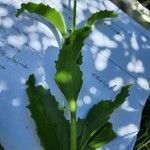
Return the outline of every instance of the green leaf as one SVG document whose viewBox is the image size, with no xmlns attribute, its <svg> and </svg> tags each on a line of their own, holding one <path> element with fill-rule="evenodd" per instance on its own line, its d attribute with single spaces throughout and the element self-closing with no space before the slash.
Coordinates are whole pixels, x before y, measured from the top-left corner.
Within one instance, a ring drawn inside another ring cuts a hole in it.
<svg viewBox="0 0 150 150">
<path fill-rule="evenodd" d="M 132 85 L 127 85 L 122 88 L 120 92 L 116 97 L 114 101 L 110 100 L 102 101 L 100 102 L 96 105 L 92 107 L 88 113 L 86 118 L 85 121 L 85 125 L 83 130 L 84 130 L 82 137 L 81 143 L 80 144 L 80 148 L 81 150 L 85 150 L 85 147 L 89 144 L 90 140 L 94 137 L 101 128 L 105 127 L 105 126 L 110 118 L 112 113 L 124 102 L 129 95 L 129 90 L 131 86 Z"/>
<path fill-rule="evenodd" d="M 76 62 L 79 66 L 80 65 L 83 63 L 82 59 L 83 57 L 81 53 L 80 53 L 78 58 Z"/>
<path fill-rule="evenodd" d="M 34 75 L 31 75 L 28 80 L 27 83 L 27 92 L 30 104 L 28 107 L 34 120 L 36 125 L 36 129 L 37 133 L 40 138 L 41 143 L 45 150 L 50 150 L 54 149 L 59 150 L 65 150 L 69 149 L 69 123 L 65 118 L 63 114 L 63 111 L 59 110 L 59 107 L 56 101 L 54 96 L 51 95 L 50 90 L 47 90 L 45 89 L 41 86 L 35 86 L 35 80 Z"/>
<path fill-rule="evenodd" d="M 81 50 L 84 44 L 84 41 L 91 31 L 91 28 L 89 27 L 84 27 L 77 30 L 76 30 L 66 39 L 64 44 L 63 45 L 57 60 L 56 63 L 56 67 L 57 71 L 55 76 L 55 80 L 58 86 L 70 104 L 70 106 L 73 110 L 75 106 L 74 101 L 76 101 L 80 90 L 82 85 L 82 72 L 80 71 L 80 67 L 78 63 L 77 65 L 77 61 L 79 57 L 81 54 Z"/>
<path fill-rule="evenodd" d="M 88 145 L 85 149 L 88 150 L 88 149 L 90 150 L 94 150 L 96 149 L 104 146 L 117 137 L 116 133 L 114 132 L 112 128 L 112 124 L 108 122 L 107 122 L 105 126 L 100 129 L 96 134 L 90 141 Z"/>
<path fill-rule="evenodd" d="M 119 16 L 113 11 L 103 10 L 105 11 L 100 11 L 93 14 L 89 17 L 86 23 L 87 26 L 91 26 L 96 22 L 106 18 L 113 18 Z"/>
<path fill-rule="evenodd" d="M 82 136 L 84 128 L 85 123 L 85 119 L 82 119 L 78 118 L 77 123 L 77 140 L 78 146 L 78 150 L 80 150 L 79 145 L 79 144 L 81 141 Z"/>
<path fill-rule="evenodd" d="M 0 150 L 4 150 L 4 149 L 0 143 Z"/>
<path fill-rule="evenodd" d="M 16 16 L 18 16 L 25 10 L 26 10 L 30 13 L 35 13 L 41 16 L 47 20 L 51 23 L 59 30 L 63 37 L 65 37 L 67 33 L 66 32 L 66 26 L 63 16 L 60 14 L 62 13 L 60 13 L 53 8 L 47 5 L 47 6 L 41 3 L 39 4 L 34 3 L 30 2 L 26 4 L 22 4 L 20 9 L 17 10 L 17 12 Z"/>
<path fill-rule="evenodd" d="M 75 103 L 74 103 L 77 99 L 78 95 L 82 85 L 82 73 L 79 66 L 80 65 L 82 64 L 82 57 L 81 50 L 83 46 L 84 40 L 87 38 L 91 31 L 91 25 L 95 23 L 97 20 L 102 19 L 106 17 L 111 17 L 116 15 L 114 12 L 110 11 L 101 11 L 99 12 L 94 14 L 89 18 L 85 27 L 79 29 L 74 31 L 69 37 L 65 39 L 65 43 L 63 45 L 61 50 L 57 61 L 56 62 L 56 67 L 57 71 L 55 76 L 55 80 L 58 86 L 68 101 L 70 106 L 70 108 L 75 109 Z"/>
</svg>

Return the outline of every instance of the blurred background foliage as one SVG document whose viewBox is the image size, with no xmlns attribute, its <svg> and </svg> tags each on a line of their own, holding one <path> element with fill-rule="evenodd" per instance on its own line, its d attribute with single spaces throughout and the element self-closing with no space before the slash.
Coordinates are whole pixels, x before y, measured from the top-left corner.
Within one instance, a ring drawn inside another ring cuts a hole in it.
<svg viewBox="0 0 150 150">
<path fill-rule="evenodd" d="M 138 0 L 142 5 L 150 10 L 150 0 Z"/>
<path fill-rule="evenodd" d="M 140 128 L 140 130 L 138 134 L 136 143 L 134 149 L 135 150 L 150 150 L 150 96 L 149 99 L 148 99 L 146 104 L 143 110 L 142 114 L 142 118 Z"/>
</svg>

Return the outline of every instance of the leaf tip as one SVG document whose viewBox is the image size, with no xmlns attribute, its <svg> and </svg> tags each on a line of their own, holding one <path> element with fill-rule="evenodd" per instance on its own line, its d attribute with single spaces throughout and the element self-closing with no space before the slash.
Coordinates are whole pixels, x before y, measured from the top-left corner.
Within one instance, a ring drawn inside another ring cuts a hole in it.
<svg viewBox="0 0 150 150">
<path fill-rule="evenodd" d="M 134 85 L 135 84 L 129 84 L 124 87 L 128 89 L 128 90 L 132 88 Z"/>
<path fill-rule="evenodd" d="M 24 8 L 26 4 L 22 3 L 24 4 L 21 4 L 21 8 L 19 9 L 17 9 L 16 16 L 16 17 L 20 16 L 20 15 L 24 10 Z"/>
<path fill-rule="evenodd" d="M 18 8 L 15 16 L 17 17 L 22 13 L 20 11 L 22 10 L 19 9 Z"/>
<path fill-rule="evenodd" d="M 34 86 L 35 84 L 35 77 L 32 73 L 29 77 L 29 78 L 26 83 L 26 85 L 30 86 Z"/>
<path fill-rule="evenodd" d="M 112 12 L 112 17 L 118 17 L 119 16 L 118 13 L 117 13 L 113 11 Z"/>
</svg>

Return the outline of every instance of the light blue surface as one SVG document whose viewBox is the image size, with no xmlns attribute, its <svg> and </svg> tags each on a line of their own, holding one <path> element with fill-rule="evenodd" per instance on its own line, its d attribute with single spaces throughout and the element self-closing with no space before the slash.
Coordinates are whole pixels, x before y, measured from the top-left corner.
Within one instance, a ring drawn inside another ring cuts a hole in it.
<svg viewBox="0 0 150 150">
<path fill-rule="evenodd" d="M 130 96 L 127 100 L 112 116 L 110 121 L 113 123 L 113 128 L 119 136 L 114 141 L 104 147 L 103 150 L 132 150 L 140 124 L 141 112 L 149 94 L 150 67 L 149 63 L 150 53 L 150 31 L 146 30 L 125 14 L 109 1 L 105 0 L 104 2 L 96 0 L 91 1 L 87 0 L 79 0 L 78 7 L 78 17 L 77 22 L 80 26 L 90 13 L 100 9 L 108 8 L 117 11 L 119 14 L 119 18 L 112 20 L 108 20 L 95 26 L 94 30 L 87 40 L 83 49 L 83 63 L 81 67 L 83 73 L 83 78 L 84 82 L 78 100 L 78 116 L 82 118 L 86 116 L 88 110 L 96 103 L 103 99 L 107 99 L 114 98 L 121 86 L 130 83 L 135 83 L 130 93 Z M 25 82 L 29 75 L 29 74 L 34 73 L 39 84 L 49 87 L 61 105 L 65 105 L 63 102 L 64 97 L 54 82 L 55 66 L 54 60 L 56 60 L 58 56 L 60 43 L 61 40 L 55 28 L 51 25 L 49 25 L 51 30 L 46 26 L 38 21 L 43 20 L 35 15 L 32 15 L 25 13 L 18 18 L 15 17 L 16 7 L 18 8 L 23 0 L 0 0 L 0 142 L 5 148 L 5 150 L 41 150 L 39 139 L 36 134 L 34 122 L 30 117 L 30 113 L 26 107 L 28 103 L 27 97 L 25 91 Z M 69 1 L 65 0 L 48 0 L 43 2 L 57 7 L 65 15 L 65 19 L 67 19 L 67 25 L 69 28 L 71 14 L 69 9 L 70 5 Z M 69 117 L 66 109 L 65 114 L 67 118 Z M 26 70 L 23 66 L 28 67 Z"/>
</svg>

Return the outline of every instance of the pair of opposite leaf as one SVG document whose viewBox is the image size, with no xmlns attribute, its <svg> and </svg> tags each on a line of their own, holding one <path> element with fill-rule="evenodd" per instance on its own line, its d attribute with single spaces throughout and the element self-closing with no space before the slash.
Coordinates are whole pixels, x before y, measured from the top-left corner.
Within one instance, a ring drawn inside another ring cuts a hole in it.
<svg viewBox="0 0 150 150">
<path fill-rule="evenodd" d="M 37 4 L 30 2 L 26 4 L 22 4 L 20 9 L 16 12 L 18 17 L 24 10 L 26 10 L 31 13 L 35 13 L 43 17 L 56 27 L 61 34 L 64 40 L 64 42 L 59 54 L 58 59 L 56 62 L 56 72 L 55 79 L 56 83 L 64 95 L 68 103 L 69 109 L 70 107 L 70 112 L 75 111 L 73 105 L 76 104 L 78 95 L 80 91 L 82 84 L 82 73 L 80 67 L 82 60 L 81 50 L 84 44 L 84 40 L 88 37 L 92 30 L 94 23 L 105 18 L 110 18 L 115 17 L 118 15 L 112 11 L 108 11 L 106 10 L 97 12 L 91 15 L 87 20 L 84 26 L 80 28 L 69 33 L 67 31 L 65 22 L 62 15 L 54 9 L 41 3 Z M 50 91 L 45 89 L 41 86 L 35 86 L 35 80 L 34 75 L 31 75 L 27 82 L 27 92 L 30 103 L 28 107 L 30 109 L 32 117 L 35 121 L 37 134 L 40 138 L 41 144 L 45 150 L 69 150 L 70 140 L 69 142 L 70 136 L 69 129 L 70 125 L 69 121 L 65 119 L 63 110 L 59 109 L 56 99 L 52 95 Z M 102 101 L 89 110 L 86 119 L 78 119 L 78 131 L 77 135 L 78 145 L 78 150 L 95 150 L 95 149 L 103 146 L 115 138 L 117 137 L 112 128 L 112 124 L 108 122 L 113 111 L 119 107 L 125 100 L 128 95 L 130 85 L 129 85 L 122 88 L 120 92 L 116 97 L 114 101 L 110 100 Z"/>
</svg>

